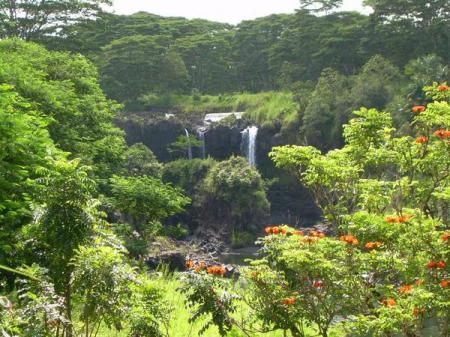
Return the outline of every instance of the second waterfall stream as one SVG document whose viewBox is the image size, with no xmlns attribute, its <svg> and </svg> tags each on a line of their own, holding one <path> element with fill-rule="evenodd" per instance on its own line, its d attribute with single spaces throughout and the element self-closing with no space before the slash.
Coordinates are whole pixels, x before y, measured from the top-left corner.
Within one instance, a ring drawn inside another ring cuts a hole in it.
<svg viewBox="0 0 450 337">
<path fill-rule="evenodd" d="M 245 129 L 242 133 L 242 150 L 244 154 L 245 154 L 250 165 L 255 166 L 256 166 L 256 143 L 258 132 L 258 127 L 254 126 L 250 126 Z"/>
</svg>

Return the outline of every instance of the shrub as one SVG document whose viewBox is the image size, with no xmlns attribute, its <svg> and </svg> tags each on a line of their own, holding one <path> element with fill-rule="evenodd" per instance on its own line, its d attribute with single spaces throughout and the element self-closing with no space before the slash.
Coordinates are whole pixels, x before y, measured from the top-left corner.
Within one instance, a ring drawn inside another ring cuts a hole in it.
<svg viewBox="0 0 450 337">
<path fill-rule="evenodd" d="M 180 239 L 178 240 L 185 238 L 189 233 L 189 232 L 188 228 L 187 228 L 181 224 L 177 224 L 176 226 L 172 225 L 163 226 L 160 232 L 163 235 L 171 237 L 175 239 Z"/>
<path fill-rule="evenodd" d="M 255 238 L 254 234 L 245 231 L 241 232 L 233 231 L 231 239 L 231 244 L 233 248 L 241 248 L 250 246 L 254 244 Z"/>
<path fill-rule="evenodd" d="M 203 180 L 206 176 L 208 172 L 216 163 L 213 159 L 209 158 L 204 160 L 200 159 L 186 160 L 178 160 L 165 164 L 163 171 L 163 181 L 167 183 L 171 183 L 185 191 L 189 196 L 195 199 L 195 197 Z"/>
<path fill-rule="evenodd" d="M 111 180 L 112 186 L 113 204 L 121 211 L 132 216 L 135 228 L 141 235 L 153 223 L 166 218 L 183 211 L 185 206 L 190 203 L 190 199 L 183 195 L 181 191 L 169 185 L 165 184 L 159 179 L 152 177 L 124 177 L 114 176 Z"/>
<path fill-rule="evenodd" d="M 265 187 L 261 176 L 255 168 L 249 165 L 245 159 L 241 157 L 231 157 L 229 160 L 221 162 L 214 166 L 208 173 L 203 183 L 201 192 L 200 203 L 211 222 L 218 221 L 231 227 L 231 229 L 244 230 L 255 230 L 257 226 L 261 224 L 268 212 L 270 205 L 267 199 L 266 194 Z"/>
<path fill-rule="evenodd" d="M 124 153 L 124 167 L 126 175 L 135 176 L 147 176 L 160 177 L 162 169 L 162 164 L 160 164 L 151 150 L 142 143 L 137 143 L 128 148 Z"/>
</svg>

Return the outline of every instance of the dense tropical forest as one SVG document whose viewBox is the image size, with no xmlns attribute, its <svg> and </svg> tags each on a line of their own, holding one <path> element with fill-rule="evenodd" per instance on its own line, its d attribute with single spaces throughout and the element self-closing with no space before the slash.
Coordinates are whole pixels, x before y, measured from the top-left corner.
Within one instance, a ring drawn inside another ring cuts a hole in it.
<svg viewBox="0 0 450 337">
<path fill-rule="evenodd" d="M 0 337 L 224 337 L 450 337 L 450 3 L 446 0 L 364 0 L 372 14 L 340 11 L 342 0 L 300 0 L 296 13 L 271 15 L 233 25 L 199 19 L 160 16 L 144 12 L 128 15 L 114 14 L 110 0 L 0 0 Z"/>
</svg>

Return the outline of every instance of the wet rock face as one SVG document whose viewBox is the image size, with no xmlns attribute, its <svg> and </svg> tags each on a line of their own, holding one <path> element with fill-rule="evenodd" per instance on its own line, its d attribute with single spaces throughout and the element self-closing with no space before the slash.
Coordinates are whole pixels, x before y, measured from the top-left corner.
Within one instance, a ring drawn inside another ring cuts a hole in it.
<svg viewBox="0 0 450 337">
<path fill-rule="evenodd" d="M 120 120 L 115 123 L 125 131 L 127 144 L 132 145 L 136 143 L 142 143 L 152 150 L 158 159 L 160 161 L 165 162 L 176 159 L 168 150 L 169 145 L 176 141 L 179 136 L 185 134 L 185 128 L 181 122 L 176 118 L 168 118 L 162 117 L 161 118 L 143 119 L 139 120 L 135 119 Z"/>
<path fill-rule="evenodd" d="M 236 127 L 230 127 L 219 125 L 213 127 L 205 133 L 206 150 L 206 154 L 218 160 L 224 160 L 228 159 L 231 155 L 241 155 L 241 130 Z"/>
<path fill-rule="evenodd" d="M 291 144 L 293 141 L 282 135 L 281 130 L 281 125 L 273 125 L 268 127 L 261 127 L 258 134 L 257 143 L 257 166 L 259 170 L 266 179 L 277 179 L 270 186 L 268 192 L 268 198 L 271 204 L 271 209 L 270 224 L 274 225 L 279 224 L 286 224 L 297 227 L 300 226 L 311 226 L 321 220 L 321 210 L 317 207 L 311 194 L 307 188 L 302 185 L 294 175 L 285 170 L 281 170 L 276 168 L 269 155 L 273 147 Z"/>
</svg>

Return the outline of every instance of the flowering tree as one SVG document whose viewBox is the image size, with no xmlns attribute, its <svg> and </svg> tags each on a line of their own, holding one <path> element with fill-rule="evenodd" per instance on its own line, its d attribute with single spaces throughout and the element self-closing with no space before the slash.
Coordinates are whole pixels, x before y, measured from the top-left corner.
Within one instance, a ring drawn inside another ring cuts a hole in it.
<svg viewBox="0 0 450 337">
<path fill-rule="evenodd" d="M 278 330 L 290 331 L 293 336 L 307 336 L 306 327 L 311 327 L 324 337 L 329 336 L 331 328 L 353 336 L 417 336 L 421 335 L 448 336 L 450 315 L 449 288 L 450 276 L 448 262 L 450 255 L 449 241 L 450 163 L 450 91 L 446 83 L 425 88 L 430 104 L 412 107 L 413 119 L 409 134 L 405 135 L 394 129 L 390 114 L 371 109 L 361 109 L 344 129 L 345 147 L 323 154 L 313 147 L 289 146 L 274 148 L 271 156 L 278 167 L 287 168 L 297 173 L 300 180 L 310 188 L 318 204 L 337 235 L 330 238 L 314 230 L 304 233 L 285 226 L 266 228 L 267 236 L 261 240 L 263 259 L 254 262 L 244 274 L 248 287 L 240 297 L 251 309 L 251 318 L 243 331 L 256 319 L 263 331 Z M 232 323 L 233 313 L 229 311 L 227 320 Z M 197 303 L 205 299 L 198 297 Z"/>
</svg>

